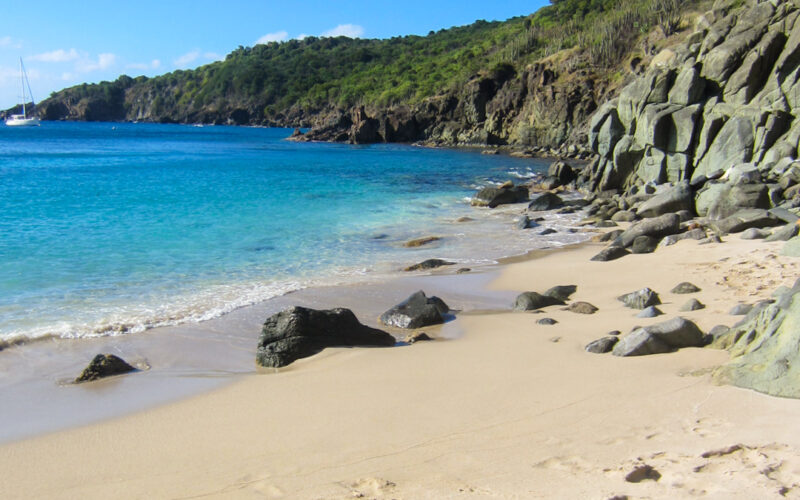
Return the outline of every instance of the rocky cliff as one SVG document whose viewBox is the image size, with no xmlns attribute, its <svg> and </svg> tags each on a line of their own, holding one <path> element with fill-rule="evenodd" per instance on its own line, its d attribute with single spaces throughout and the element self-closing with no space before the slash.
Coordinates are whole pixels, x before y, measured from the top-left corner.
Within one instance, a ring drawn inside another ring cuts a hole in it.
<svg viewBox="0 0 800 500">
<path fill-rule="evenodd" d="M 592 166 L 588 187 L 600 191 L 615 189 L 626 190 L 649 183 L 689 181 L 697 193 L 697 213 L 705 216 L 708 208 L 702 200 L 706 191 L 738 190 L 765 191 L 757 203 L 767 205 L 771 185 L 781 180 L 798 153 L 800 133 L 800 28 L 798 1 L 750 1 L 746 2 L 716 1 L 713 9 L 696 19 L 693 32 L 685 42 L 656 56 L 645 74 L 625 87 L 618 97 L 608 102 L 592 117 L 589 129 L 590 147 L 599 156 Z M 723 184 L 733 169 L 745 173 L 746 183 L 761 187 L 742 188 Z"/>
</svg>

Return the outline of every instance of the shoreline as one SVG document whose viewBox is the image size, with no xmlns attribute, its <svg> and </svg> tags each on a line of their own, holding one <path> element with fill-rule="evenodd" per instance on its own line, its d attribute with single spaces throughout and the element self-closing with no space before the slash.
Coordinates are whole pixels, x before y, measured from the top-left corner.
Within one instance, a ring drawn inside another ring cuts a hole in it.
<svg viewBox="0 0 800 500">
<path fill-rule="evenodd" d="M 662 293 L 666 318 L 674 315 L 686 296 L 671 296 L 667 288 L 686 278 L 700 286 L 707 309 L 684 314 L 706 331 L 716 324 L 736 321 L 726 313 L 736 300 L 768 297 L 769 290 L 758 290 L 745 269 L 793 279 L 799 264 L 774 255 L 781 244 L 731 239 L 718 246 L 683 241 L 654 253 L 602 263 L 588 261 L 601 245 L 590 243 L 557 250 L 475 274 L 415 276 L 406 280 L 408 289 L 393 288 L 372 304 L 375 311 L 419 286 L 458 305 L 490 296 L 489 310 L 458 315 L 454 321 L 426 330 L 441 338 L 458 338 L 384 349 L 331 348 L 275 372 L 256 373 L 255 368 L 220 388 L 164 405 L 80 427 L 1 445 L 0 464 L 16 481 L 6 487 L 8 497 L 58 496 L 153 495 L 164 497 L 207 496 L 211 497 L 324 498 L 514 497 L 524 493 L 541 498 L 577 497 L 608 498 L 617 494 L 663 498 L 700 494 L 750 499 L 755 494 L 775 494 L 782 485 L 790 488 L 800 446 L 796 424 L 800 402 L 710 383 L 709 370 L 728 359 L 727 351 L 688 348 L 669 354 L 631 358 L 585 353 L 583 346 L 612 327 L 625 331 L 635 325 L 656 323 L 664 318 L 641 319 L 615 299 L 618 294 L 647 285 Z M 550 307 L 542 315 L 510 311 L 511 299 L 518 291 L 571 283 L 579 286 L 574 299 L 590 301 L 601 309 L 590 317 Z M 643 464 L 658 469 L 660 481 L 628 482 L 624 476 Z M 376 318 L 354 294 L 358 318 L 369 325 Z M 340 289 L 330 289 L 327 300 L 347 306 Z M 559 321 L 554 327 L 535 324 L 544 315 Z M 288 300 L 303 306 L 301 293 L 287 295 Z M 306 297 L 322 309 L 326 299 Z M 778 472 L 762 473 L 771 462 Z"/>
</svg>

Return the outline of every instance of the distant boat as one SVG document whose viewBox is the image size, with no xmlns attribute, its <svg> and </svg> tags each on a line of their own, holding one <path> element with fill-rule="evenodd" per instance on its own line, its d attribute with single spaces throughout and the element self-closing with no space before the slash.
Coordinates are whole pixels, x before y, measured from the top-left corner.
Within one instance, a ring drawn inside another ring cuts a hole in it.
<svg viewBox="0 0 800 500">
<path fill-rule="evenodd" d="M 22 114 L 13 114 L 4 122 L 8 126 L 39 126 L 40 122 L 39 118 L 35 116 L 28 117 L 26 107 L 26 88 L 31 100 L 31 108 L 35 107 L 35 103 L 32 94 L 22 60 L 20 57 L 20 74 L 22 90 Z"/>
</svg>

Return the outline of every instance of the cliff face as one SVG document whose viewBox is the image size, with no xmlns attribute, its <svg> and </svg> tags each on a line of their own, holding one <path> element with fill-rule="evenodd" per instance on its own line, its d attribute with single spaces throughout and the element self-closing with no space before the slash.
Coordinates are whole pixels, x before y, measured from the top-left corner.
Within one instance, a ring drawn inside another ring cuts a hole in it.
<svg viewBox="0 0 800 500">
<path fill-rule="evenodd" d="M 750 0 L 742 7 L 733 8 L 734 2 L 716 1 L 714 9 L 696 19 L 694 32 L 681 44 L 656 56 L 645 74 L 625 87 L 617 98 L 608 102 L 592 117 L 589 129 L 589 144 L 598 157 L 592 166 L 589 187 L 596 190 L 627 189 L 649 183 L 689 181 L 694 188 L 701 188 L 707 180 L 720 178 L 732 167 L 758 171 L 758 182 L 777 182 L 790 159 L 797 158 L 800 135 L 800 3 L 796 0 L 779 2 Z"/>
</svg>

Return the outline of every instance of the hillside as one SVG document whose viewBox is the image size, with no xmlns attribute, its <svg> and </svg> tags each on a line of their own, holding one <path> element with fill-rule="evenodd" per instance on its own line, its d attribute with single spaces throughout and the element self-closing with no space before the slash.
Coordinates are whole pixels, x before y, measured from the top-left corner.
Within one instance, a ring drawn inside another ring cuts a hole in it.
<svg viewBox="0 0 800 500">
<path fill-rule="evenodd" d="M 585 136 L 582 126 L 591 112 L 629 78 L 654 53 L 659 40 L 679 29 L 682 11 L 694 2 L 675 0 L 559 0 L 529 16 L 498 22 L 478 21 L 470 25 L 432 32 L 425 37 L 409 36 L 380 40 L 337 38 L 308 38 L 235 49 L 223 60 L 190 71 L 177 71 L 153 78 L 121 76 L 114 82 L 75 86 L 55 93 L 39 105 L 40 113 L 46 120 L 134 121 L 297 126 L 314 126 L 311 139 L 363 142 L 428 140 L 441 143 L 506 144 L 553 146 Z"/>
</svg>

